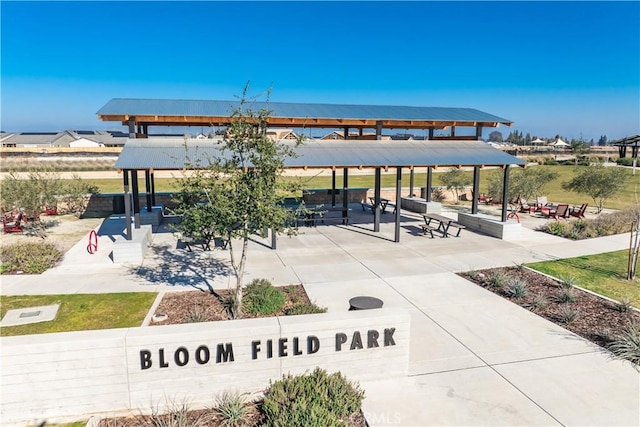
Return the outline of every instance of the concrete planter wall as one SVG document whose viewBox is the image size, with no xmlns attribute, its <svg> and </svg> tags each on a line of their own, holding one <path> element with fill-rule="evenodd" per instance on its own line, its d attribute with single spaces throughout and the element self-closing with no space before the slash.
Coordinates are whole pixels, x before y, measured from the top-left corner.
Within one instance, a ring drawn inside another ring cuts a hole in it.
<svg viewBox="0 0 640 427">
<path fill-rule="evenodd" d="M 3 425 L 22 425 L 39 421 L 60 422 L 99 416 L 148 412 L 153 408 L 187 399 L 194 408 L 209 405 L 213 396 L 225 390 L 254 392 L 265 389 L 271 380 L 276 380 L 286 373 L 298 374 L 313 370 L 317 366 L 332 372 L 341 370 L 349 379 L 359 381 L 408 375 L 410 316 L 406 311 L 398 309 L 379 309 L 373 310 L 192 324 L 48 334 L 0 338 L 2 348 L 1 397 L 2 404 L 0 416 Z"/>
<path fill-rule="evenodd" d="M 516 240 L 521 238 L 522 229 L 521 224 L 515 221 L 505 222 L 501 222 L 500 218 L 484 214 L 476 214 L 464 213 L 458 212 L 458 223 L 464 225 L 470 230 L 478 232 L 504 240 Z"/>
</svg>

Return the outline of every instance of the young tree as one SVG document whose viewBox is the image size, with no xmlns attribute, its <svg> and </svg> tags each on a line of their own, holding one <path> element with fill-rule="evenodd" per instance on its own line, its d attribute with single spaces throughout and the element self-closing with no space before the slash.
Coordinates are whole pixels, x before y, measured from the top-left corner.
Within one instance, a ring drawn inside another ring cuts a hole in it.
<svg viewBox="0 0 640 427">
<path fill-rule="evenodd" d="M 0 193 L 1 199 L 0 205 L 4 211 L 10 211 L 16 209 L 22 210 L 27 217 L 38 219 L 40 213 L 44 211 L 47 206 L 55 206 L 56 202 L 56 197 L 63 192 L 63 183 L 58 173 L 46 171 L 39 171 L 35 170 L 28 173 L 28 178 L 22 178 L 16 174 L 10 173 L 6 178 L 2 180 Z"/>
<path fill-rule="evenodd" d="M 503 140 L 503 136 L 501 132 L 499 131 L 492 131 L 489 135 L 488 140 L 491 142 L 502 142 Z"/>
<path fill-rule="evenodd" d="M 450 190 L 453 189 L 456 197 L 456 203 L 458 203 L 460 195 L 460 191 L 466 186 L 472 185 L 472 177 L 467 173 L 460 169 L 455 168 L 451 168 L 451 169 L 443 173 L 440 177 L 441 182 Z"/>
<path fill-rule="evenodd" d="M 575 164 L 579 163 L 578 162 L 578 158 L 587 154 L 590 152 L 590 147 L 584 140 L 580 139 L 581 140 L 571 140 L 570 147 L 571 151 L 575 156 Z"/>
<path fill-rule="evenodd" d="M 196 169 L 193 175 L 180 179 L 180 204 L 176 211 L 184 216 L 181 224 L 190 231 L 204 231 L 212 235 L 221 236 L 228 241 L 232 268 L 236 276 L 235 293 L 230 305 L 230 318 L 242 317 L 243 280 L 249 239 L 254 234 L 263 235 L 269 227 L 276 233 L 283 232 L 290 216 L 288 211 L 278 203 L 283 199 L 283 184 L 278 179 L 283 170 L 285 159 L 295 156 L 292 146 L 270 140 L 266 135 L 269 110 L 253 110 L 247 97 L 248 84 L 244 90 L 239 106 L 232 114 L 232 123 L 227 129 L 220 147 L 220 155 L 216 158 L 208 159 L 208 165 L 190 164 L 186 167 Z M 240 239 L 240 249 L 235 246 L 233 239 Z M 204 199 L 204 203 L 193 202 Z"/>
<path fill-rule="evenodd" d="M 574 192 L 585 194 L 591 197 L 595 204 L 598 214 L 602 211 L 605 201 L 607 200 L 624 188 L 625 182 L 629 175 L 623 168 L 613 167 L 606 167 L 601 164 L 590 166 L 577 169 L 577 174 L 569 181 L 562 184 L 563 189 Z"/>
<path fill-rule="evenodd" d="M 509 192 L 508 196 L 510 200 L 515 200 L 517 196 L 526 199 L 531 200 L 544 193 L 544 189 L 547 184 L 557 177 L 556 173 L 545 167 L 541 166 L 536 166 L 523 169 L 512 169 L 510 173 Z M 488 177 L 489 195 L 496 199 L 502 198 L 503 178 L 503 172 L 500 170 L 496 170 Z"/>
</svg>

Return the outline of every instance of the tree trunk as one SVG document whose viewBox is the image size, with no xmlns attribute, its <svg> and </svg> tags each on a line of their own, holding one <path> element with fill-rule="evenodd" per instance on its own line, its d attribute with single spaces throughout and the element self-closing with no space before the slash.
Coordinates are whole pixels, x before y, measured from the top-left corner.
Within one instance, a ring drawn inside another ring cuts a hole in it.
<svg viewBox="0 0 640 427">
<path fill-rule="evenodd" d="M 634 222 L 631 229 L 631 233 L 629 253 L 628 272 L 627 279 L 630 280 L 634 279 L 636 275 L 636 271 L 640 249 L 640 222 Z"/>
<path fill-rule="evenodd" d="M 235 263 L 235 254 L 232 242 L 229 235 L 229 247 L 231 262 L 236 278 L 235 294 L 229 312 L 230 319 L 236 319 L 242 317 L 242 308 L 243 286 L 242 287 L 246 258 L 246 253 L 248 246 L 248 237 L 244 237 L 242 243 L 242 248 L 239 262 Z"/>
</svg>

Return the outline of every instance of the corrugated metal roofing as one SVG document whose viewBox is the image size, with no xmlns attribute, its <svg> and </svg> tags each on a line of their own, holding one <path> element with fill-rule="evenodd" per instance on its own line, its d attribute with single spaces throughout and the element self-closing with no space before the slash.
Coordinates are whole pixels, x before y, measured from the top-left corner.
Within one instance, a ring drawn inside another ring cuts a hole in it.
<svg viewBox="0 0 640 427">
<path fill-rule="evenodd" d="M 492 147 L 480 141 L 439 140 L 435 141 L 342 141 L 311 140 L 295 148 L 297 157 L 286 160 L 285 166 L 289 168 L 342 168 L 373 167 L 474 166 L 480 165 L 491 166 L 514 165 L 526 165 L 524 161 Z M 188 162 L 207 166 L 209 159 L 221 157 L 221 143 L 215 140 L 199 139 L 169 138 L 157 139 L 131 139 L 127 141 L 115 165 L 116 169 L 145 169 L 170 170 L 183 169 Z M 295 145 L 289 142 L 282 142 L 286 144 Z"/>
<path fill-rule="evenodd" d="M 474 109 L 468 108 L 368 105 L 327 104 L 308 103 L 257 102 L 249 104 L 252 109 L 256 110 L 264 108 L 270 111 L 270 116 L 276 118 L 280 117 L 295 118 L 327 118 L 381 120 L 461 121 L 470 122 L 494 122 L 506 124 L 511 124 L 510 120 Z M 136 115 L 153 116 L 203 116 L 222 117 L 229 116 L 239 105 L 239 101 L 146 99 L 113 98 L 96 113 L 102 116 Z"/>
</svg>

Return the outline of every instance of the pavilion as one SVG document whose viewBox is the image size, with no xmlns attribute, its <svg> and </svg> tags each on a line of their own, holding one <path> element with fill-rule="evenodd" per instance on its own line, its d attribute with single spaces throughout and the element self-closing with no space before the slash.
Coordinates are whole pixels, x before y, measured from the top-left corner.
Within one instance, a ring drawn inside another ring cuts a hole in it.
<svg viewBox="0 0 640 427">
<path fill-rule="evenodd" d="M 631 148 L 631 158 L 638 158 L 638 152 L 640 145 L 640 135 L 634 135 L 628 137 L 622 138 L 611 142 L 611 145 L 618 147 L 619 151 L 619 157 L 622 158 L 626 157 L 627 148 Z"/>
<path fill-rule="evenodd" d="M 285 168 L 320 169 L 331 169 L 333 174 L 333 193 L 335 193 L 335 170 L 343 169 L 342 198 L 345 207 L 348 200 L 348 169 L 375 168 L 375 207 L 379 205 L 381 169 L 396 168 L 396 196 L 395 241 L 399 243 L 402 176 L 403 167 L 410 169 L 410 194 L 413 194 L 415 168 L 427 168 L 425 202 L 431 202 L 432 170 L 441 167 L 473 167 L 473 193 L 479 194 L 480 169 L 489 166 L 496 166 L 504 169 L 503 190 L 502 222 L 506 222 L 509 176 L 509 167 L 513 165 L 524 166 L 526 162 L 481 142 L 482 127 L 496 127 L 502 124 L 511 126 L 512 121 L 473 109 L 458 108 L 274 103 L 251 103 L 251 109 L 267 108 L 270 112 L 268 123 L 270 127 L 295 127 L 344 128 L 344 135 L 350 135 L 349 128 L 355 128 L 361 136 L 364 129 L 375 128 L 377 140 L 314 140 L 295 147 L 296 157 L 285 160 Z M 129 201 L 129 178 L 132 186 L 134 223 L 139 228 L 140 206 L 137 173 L 144 170 L 146 180 L 147 212 L 155 205 L 154 170 L 183 170 L 189 159 L 192 164 L 198 159 L 214 158 L 220 155 L 220 141 L 203 139 L 165 138 L 149 137 L 148 126 L 226 126 L 232 122 L 231 112 L 240 106 L 238 102 L 224 101 L 149 100 L 145 99 L 113 99 L 97 112 L 98 116 L 103 121 L 118 121 L 129 127 L 130 138 L 126 143 L 115 165 L 123 174 L 127 236 L 131 236 L 131 221 Z M 423 129 L 429 131 L 429 141 L 381 141 L 381 135 L 384 128 Z M 470 127 L 475 129 L 475 135 L 460 136 L 455 134 L 456 127 Z M 434 137 L 433 129 L 450 129 L 449 137 Z M 374 211 L 374 231 L 379 232 L 380 207 Z M 472 214 L 478 214 L 478 197 L 473 197 Z"/>
</svg>

